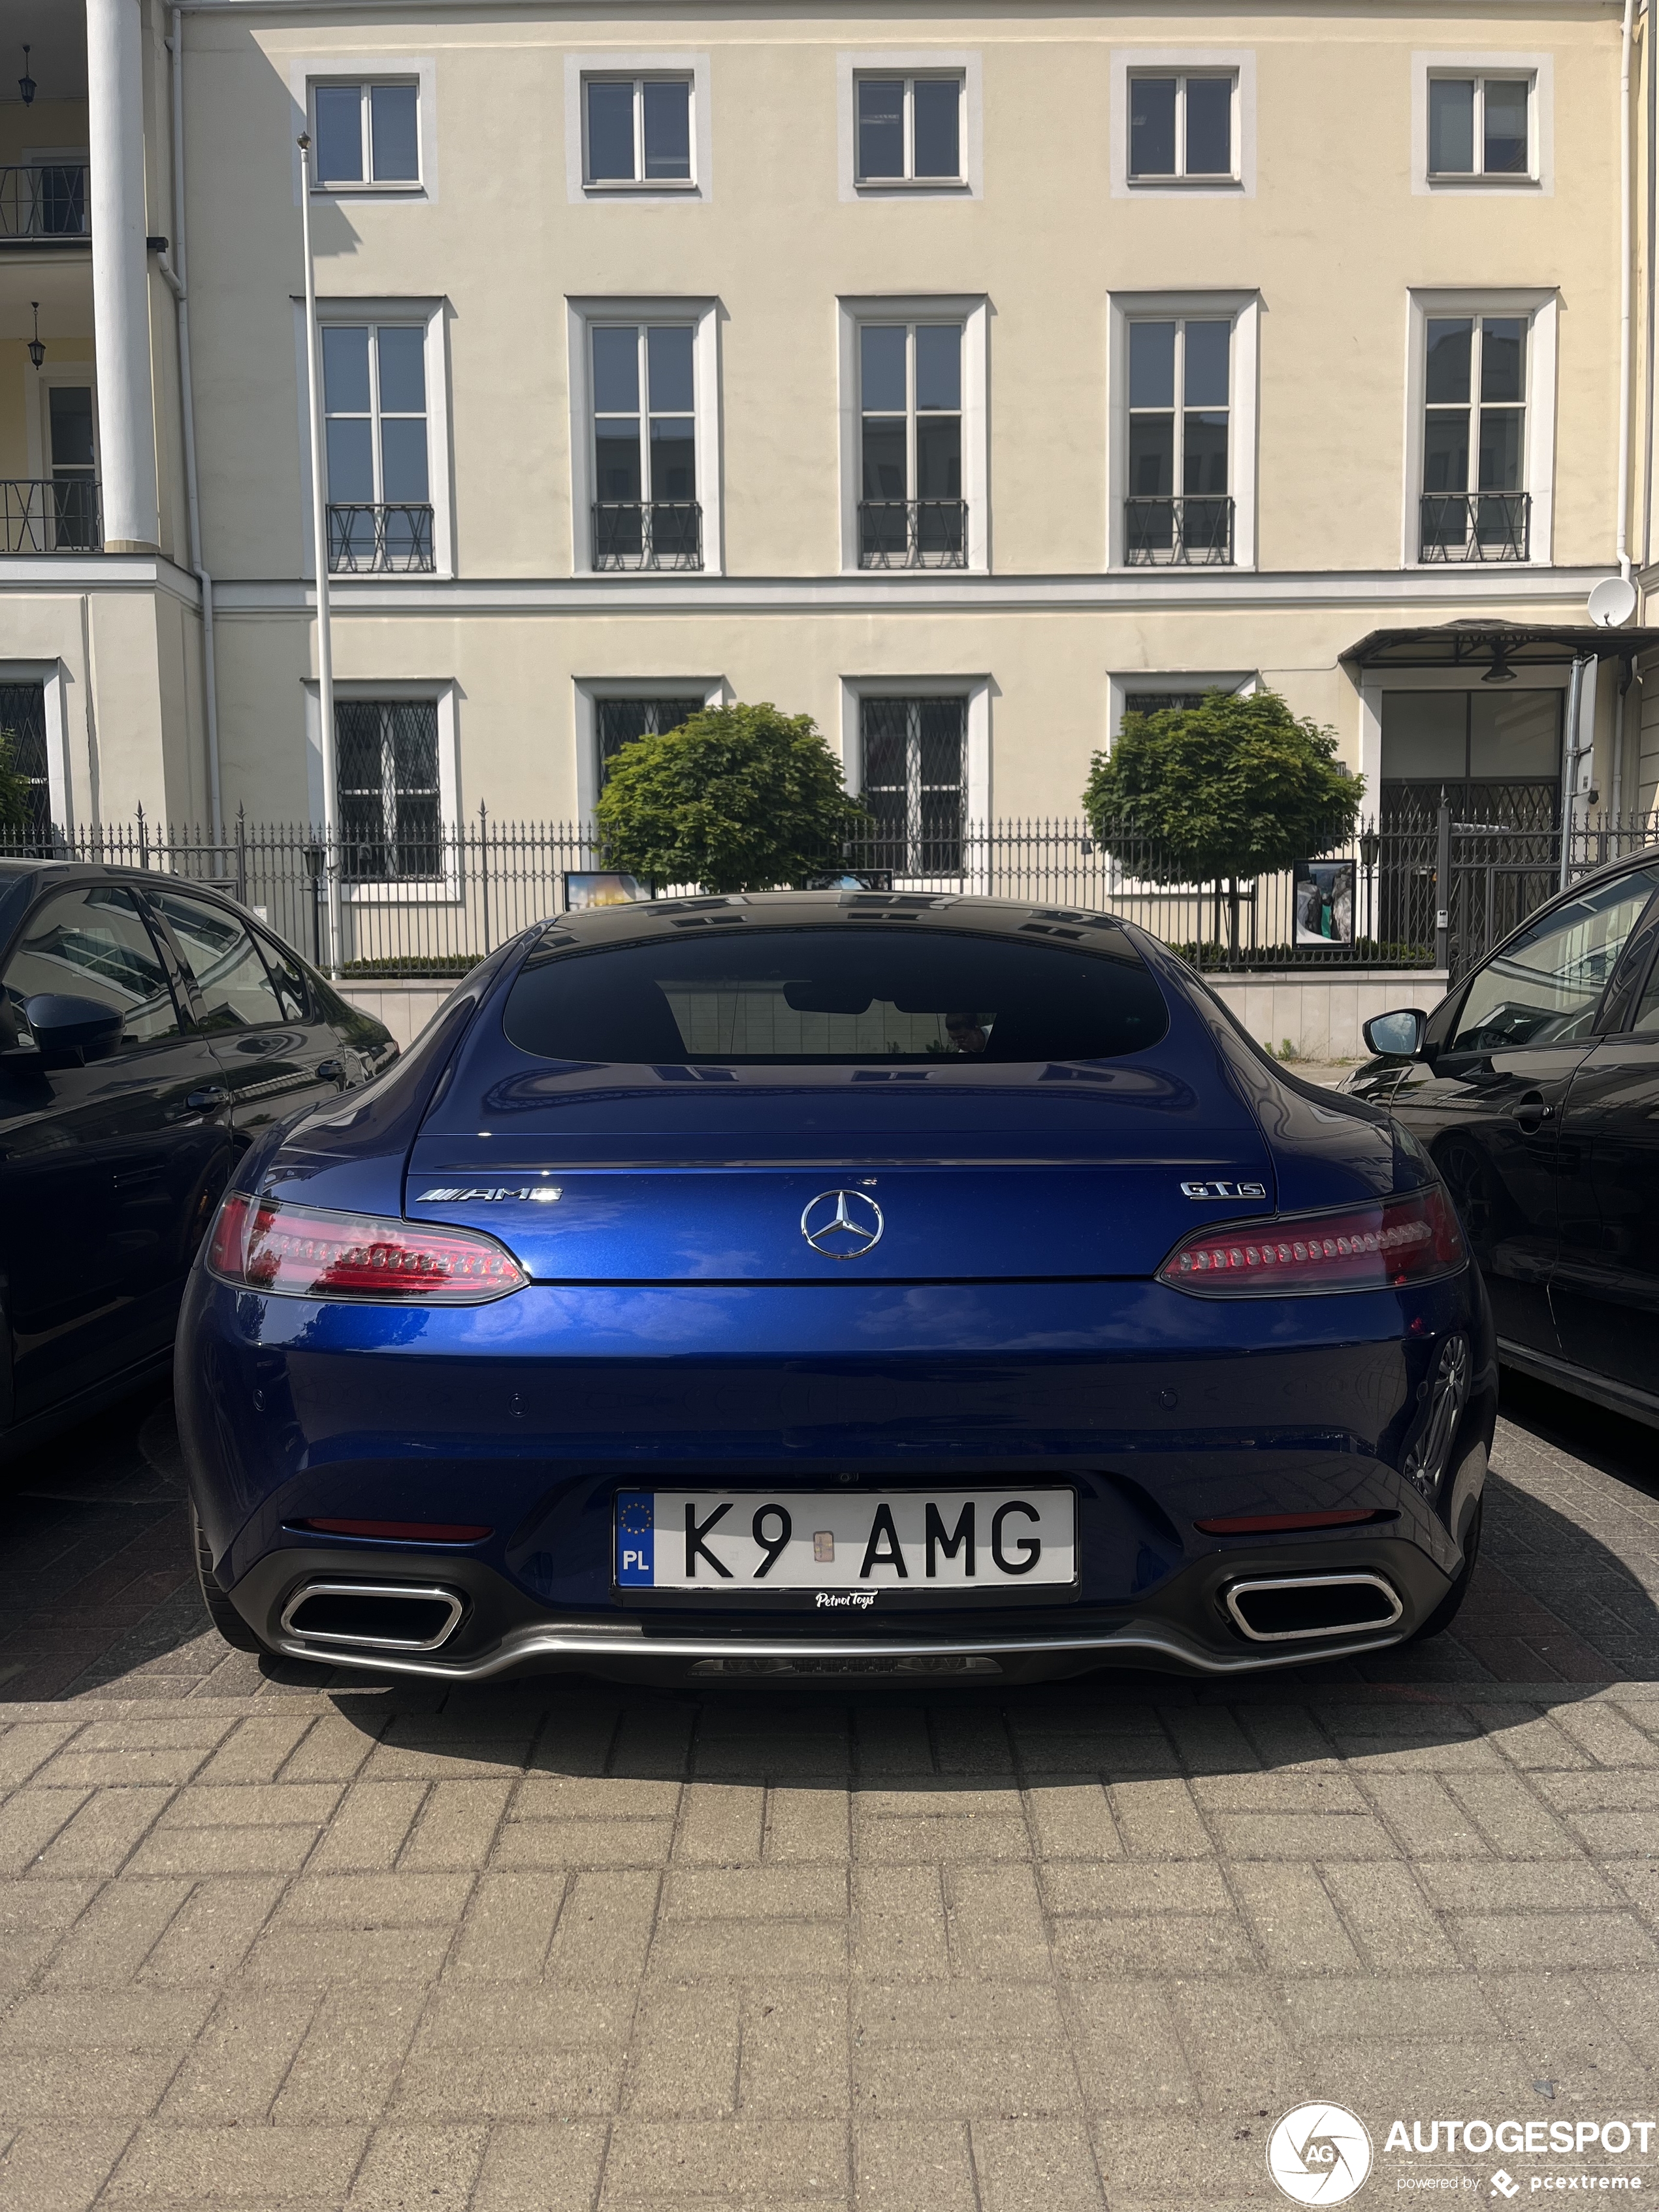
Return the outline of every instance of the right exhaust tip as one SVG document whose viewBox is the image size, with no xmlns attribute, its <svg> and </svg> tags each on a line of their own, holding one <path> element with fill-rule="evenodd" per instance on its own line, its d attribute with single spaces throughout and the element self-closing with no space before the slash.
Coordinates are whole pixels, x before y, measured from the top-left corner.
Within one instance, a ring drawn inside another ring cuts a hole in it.
<svg viewBox="0 0 1659 2212">
<path fill-rule="evenodd" d="M 1224 1594 L 1228 1614 L 1243 1635 L 1253 1642 L 1271 1643 L 1316 1638 L 1340 1633 L 1376 1632 L 1390 1628 L 1402 1618 L 1404 1607 L 1395 1589 L 1382 1576 L 1368 1571 L 1327 1576 L 1301 1576 L 1251 1579 L 1232 1583 Z"/>
</svg>

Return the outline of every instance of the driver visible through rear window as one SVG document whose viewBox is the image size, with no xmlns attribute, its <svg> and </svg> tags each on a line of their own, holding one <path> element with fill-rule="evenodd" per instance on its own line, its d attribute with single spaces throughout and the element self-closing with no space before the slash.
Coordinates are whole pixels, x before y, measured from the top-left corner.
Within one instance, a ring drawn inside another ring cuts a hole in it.
<svg viewBox="0 0 1659 2212">
<path fill-rule="evenodd" d="M 753 1065 L 914 1064 L 1116 1058 L 1156 1043 L 1167 1030 L 1168 1014 L 1158 985 L 1121 931 L 1102 928 L 1088 951 L 1019 944 L 965 932 L 821 927 L 770 930 L 744 927 L 712 939 L 532 954 L 507 997 L 503 1019 L 509 1041 L 540 1057 L 657 1065 Z"/>
</svg>

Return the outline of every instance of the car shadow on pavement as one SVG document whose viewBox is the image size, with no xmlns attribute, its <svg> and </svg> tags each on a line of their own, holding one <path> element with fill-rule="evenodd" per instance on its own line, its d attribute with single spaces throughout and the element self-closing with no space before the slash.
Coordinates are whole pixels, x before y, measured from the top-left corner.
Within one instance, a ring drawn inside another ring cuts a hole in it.
<svg viewBox="0 0 1659 2212">
<path fill-rule="evenodd" d="M 1113 1668 L 1054 1685 L 978 1689 L 829 1680 L 662 1691 L 558 1674 L 453 1689 L 230 1652 L 203 1619 L 190 1557 L 183 1471 L 165 1388 L 110 1411 L 3 1472 L 11 1505 L 0 1565 L 7 1628 L 0 1641 L 0 1704 L 81 1696 L 196 1698 L 326 1692 L 354 1724 L 386 1741 L 420 1739 L 428 1753 L 489 1765 L 552 1763 L 553 1771 L 647 1778 L 689 1772 L 875 1778 L 892 1766 L 933 1778 L 1006 1771 L 1018 1743 L 1024 1769 L 1067 1771 L 1068 1744 L 1130 1735 L 1152 1756 L 1152 1715 L 1191 1712 L 1181 1732 L 1218 1738 L 1223 1707 L 1261 1713 L 1319 1702 L 1413 1719 L 1426 1742 L 1474 1726 L 1464 1707 L 1519 1701 L 1546 1708 L 1616 1682 L 1659 1678 L 1659 1492 L 1651 1432 L 1543 1388 L 1507 1376 L 1481 1560 L 1472 1594 L 1452 1631 L 1428 1643 L 1341 1662 L 1217 1680 Z"/>
</svg>

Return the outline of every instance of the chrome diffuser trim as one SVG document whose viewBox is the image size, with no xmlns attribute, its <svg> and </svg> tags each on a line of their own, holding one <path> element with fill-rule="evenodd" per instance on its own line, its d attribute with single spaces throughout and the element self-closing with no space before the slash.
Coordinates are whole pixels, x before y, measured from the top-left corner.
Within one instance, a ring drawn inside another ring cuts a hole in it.
<svg viewBox="0 0 1659 2212">
<path fill-rule="evenodd" d="M 279 1627 L 293 1641 L 279 1647 L 298 1656 L 313 1656 L 317 1646 L 325 1646 L 331 1662 L 349 1664 L 351 1653 L 340 1647 L 349 1645 L 377 1652 L 425 1652 L 438 1650 L 453 1632 L 465 1609 L 465 1600 L 452 1589 L 438 1586 L 328 1580 L 306 1582 L 293 1594 L 280 1616 Z M 309 1631 L 295 1626 L 293 1616 L 304 1603 L 319 1596 L 344 1596 L 441 1601 L 450 1608 L 447 1619 L 436 1636 L 424 1639 L 383 1638 L 364 1635 L 343 1636 L 336 1632 Z"/>
<path fill-rule="evenodd" d="M 1404 1608 L 1397 1591 L 1382 1576 L 1369 1572 L 1354 1572 L 1325 1576 L 1304 1575 L 1240 1580 L 1224 1592 L 1227 1612 L 1243 1635 L 1256 1644 L 1303 1642 L 1329 1636 L 1387 1631 L 1401 1619 Z M 1380 1590 L 1394 1607 L 1388 1620 L 1342 1626 L 1271 1632 L 1256 1629 L 1245 1619 L 1237 1601 L 1241 1595 L 1258 1592 L 1332 1589 L 1362 1586 Z"/>
<path fill-rule="evenodd" d="M 489 1679 L 538 1659 L 630 1659 L 641 1663 L 715 1656 L 806 1658 L 858 1656 L 869 1659 L 962 1656 L 1006 1657 L 1142 1655 L 1169 1661 L 1191 1672 L 1224 1676 L 1306 1662 L 1302 1650 L 1268 1656 L 1259 1651 L 1233 1656 L 1212 1653 L 1170 1632 L 1132 1628 L 1096 1635 L 943 1641 L 647 1636 L 572 1626 L 523 1630 L 477 1657 L 459 1661 L 398 1660 L 390 1670 L 442 1681 L 464 1682 Z M 1317 1656 L 1334 1659 L 1371 1652 L 1401 1641 L 1397 1634 L 1387 1632 L 1333 1644 Z M 331 1647 L 327 1656 L 332 1664 L 386 1668 L 388 1662 Z M 316 1649 L 292 1638 L 276 1645 L 287 1656 L 315 1658 Z"/>
</svg>

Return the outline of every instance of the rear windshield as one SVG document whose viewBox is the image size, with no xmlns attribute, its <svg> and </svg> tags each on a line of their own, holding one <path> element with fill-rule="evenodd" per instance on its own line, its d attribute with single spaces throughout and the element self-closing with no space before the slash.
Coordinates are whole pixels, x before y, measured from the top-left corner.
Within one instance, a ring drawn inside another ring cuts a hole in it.
<svg viewBox="0 0 1659 2212">
<path fill-rule="evenodd" d="M 623 946 L 593 952 L 532 954 L 510 992 L 503 1014 L 507 1037 L 524 1051 L 550 1058 L 655 1065 L 810 1065 L 1085 1060 L 1120 1057 L 1157 1043 L 1168 1028 L 1164 997 L 1132 945 L 1114 929 L 1086 952 L 1014 943 L 988 936 L 894 928 L 817 927 Z"/>
</svg>

